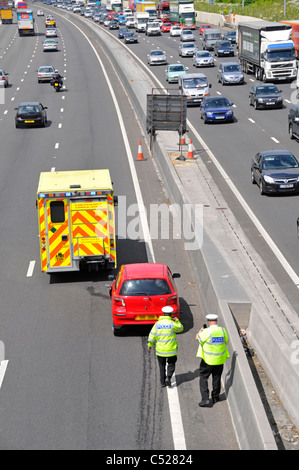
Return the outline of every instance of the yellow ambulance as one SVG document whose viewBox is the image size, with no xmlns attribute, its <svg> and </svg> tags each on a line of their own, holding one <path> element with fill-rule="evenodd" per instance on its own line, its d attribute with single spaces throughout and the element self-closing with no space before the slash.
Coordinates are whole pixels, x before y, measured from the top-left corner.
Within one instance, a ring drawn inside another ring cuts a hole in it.
<svg viewBox="0 0 299 470">
<path fill-rule="evenodd" d="M 115 218 L 114 208 L 117 204 L 117 198 L 114 194 L 109 169 L 100 169 L 96 170 L 41 172 L 37 192 L 37 203 L 40 246 L 41 268 L 42 272 L 53 273 L 72 271 L 79 271 L 84 263 L 91 270 L 97 270 L 101 267 L 108 269 L 117 268 L 116 253 Z"/>
</svg>

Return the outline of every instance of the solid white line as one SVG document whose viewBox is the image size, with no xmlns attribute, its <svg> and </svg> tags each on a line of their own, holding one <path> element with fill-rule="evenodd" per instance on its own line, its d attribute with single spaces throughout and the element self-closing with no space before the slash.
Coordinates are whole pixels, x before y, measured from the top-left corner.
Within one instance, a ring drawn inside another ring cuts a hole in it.
<svg viewBox="0 0 299 470">
<path fill-rule="evenodd" d="M 144 204 L 133 157 L 131 151 L 125 127 L 116 96 L 108 76 L 101 60 L 95 48 L 89 39 L 85 34 L 78 26 L 73 25 L 77 27 L 89 43 L 95 54 L 100 64 L 113 100 L 116 111 L 118 117 L 130 169 L 138 206 L 140 215 L 140 219 L 147 253 L 148 261 L 151 262 L 155 262 L 155 257 L 153 247 L 146 215 L 146 210 Z M 170 392 L 170 398 L 169 405 L 172 427 L 172 431 L 175 449 L 185 450 L 186 448 L 181 414 L 179 400 L 176 385 L 173 388 Z"/>
<path fill-rule="evenodd" d="M 36 260 L 35 262 L 35 260 L 31 261 L 30 261 L 27 273 L 27 276 L 25 277 L 30 277 L 32 276 L 35 265 Z"/>
<path fill-rule="evenodd" d="M 172 380 L 171 387 L 167 387 L 168 400 L 169 404 L 170 411 L 171 425 L 173 434 L 174 448 L 177 450 L 186 450 L 186 444 L 181 413 L 178 392 L 175 378 L 175 374 L 173 374 L 174 383 Z"/>
<path fill-rule="evenodd" d="M 3 360 L 2 362 L 1 360 L 0 367 L 0 389 L 1 389 L 5 373 L 6 373 L 6 371 L 8 364 L 9 361 L 7 360 Z"/>
</svg>

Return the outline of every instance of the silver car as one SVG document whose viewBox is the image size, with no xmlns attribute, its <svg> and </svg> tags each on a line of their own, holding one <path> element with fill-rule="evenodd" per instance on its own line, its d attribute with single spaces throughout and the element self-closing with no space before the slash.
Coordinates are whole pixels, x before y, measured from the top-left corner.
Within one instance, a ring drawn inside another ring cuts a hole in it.
<svg viewBox="0 0 299 470">
<path fill-rule="evenodd" d="M 224 62 L 220 64 L 217 72 L 217 76 L 218 82 L 222 83 L 222 85 L 229 84 L 243 84 L 244 82 L 244 76 L 240 66 L 239 63 L 235 62 Z"/>
<path fill-rule="evenodd" d="M 198 51 L 194 54 L 193 59 L 193 66 L 197 67 L 214 66 L 214 59 L 209 51 Z"/>
<path fill-rule="evenodd" d="M 57 30 L 54 28 L 47 28 L 45 32 L 45 36 L 48 38 L 49 37 L 57 37 Z"/>
<path fill-rule="evenodd" d="M 195 38 L 194 34 L 192 30 L 182 29 L 180 35 L 180 40 L 183 41 L 194 41 L 195 39 Z"/>
<path fill-rule="evenodd" d="M 44 82 L 46 81 L 50 81 L 55 71 L 55 70 L 53 66 L 40 66 L 37 72 L 38 83 Z"/>
<path fill-rule="evenodd" d="M 165 52 L 159 49 L 155 49 L 157 50 L 151 50 L 150 52 L 147 56 L 147 61 L 149 65 L 156 65 L 163 64 L 167 64 L 167 57 Z"/>
<path fill-rule="evenodd" d="M 181 42 L 179 46 L 179 54 L 181 57 L 185 57 L 192 56 L 197 52 L 197 46 L 193 43 L 189 43 Z"/>
<path fill-rule="evenodd" d="M 43 50 L 44 52 L 51 51 L 58 51 L 58 45 L 56 40 L 54 39 L 45 39 L 43 43 Z"/>
<path fill-rule="evenodd" d="M 7 73 L 3 71 L 5 70 L 0 70 L 0 85 L 1 87 L 5 87 L 6 88 L 9 84 L 7 76 Z"/>
</svg>

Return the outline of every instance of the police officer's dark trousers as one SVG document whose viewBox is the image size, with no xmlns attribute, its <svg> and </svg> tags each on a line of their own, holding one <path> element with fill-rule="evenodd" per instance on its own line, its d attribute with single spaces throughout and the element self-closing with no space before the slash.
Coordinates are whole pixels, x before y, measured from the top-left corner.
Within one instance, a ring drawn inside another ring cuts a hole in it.
<svg viewBox="0 0 299 470">
<path fill-rule="evenodd" d="M 211 374 L 212 376 L 212 397 L 218 400 L 219 396 L 221 387 L 221 377 L 223 369 L 223 364 L 219 365 L 210 365 L 206 364 L 202 358 L 200 365 L 199 372 L 199 384 L 201 396 L 203 401 L 209 400 L 209 395 L 208 380 Z"/>
<path fill-rule="evenodd" d="M 165 357 L 159 356 L 157 355 L 158 362 L 160 371 L 160 381 L 161 385 L 165 385 L 165 380 L 166 378 L 170 380 L 172 376 L 175 371 L 175 364 L 177 360 L 177 356 Z M 166 371 L 166 364 L 167 366 L 167 374 Z"/>
</svg>

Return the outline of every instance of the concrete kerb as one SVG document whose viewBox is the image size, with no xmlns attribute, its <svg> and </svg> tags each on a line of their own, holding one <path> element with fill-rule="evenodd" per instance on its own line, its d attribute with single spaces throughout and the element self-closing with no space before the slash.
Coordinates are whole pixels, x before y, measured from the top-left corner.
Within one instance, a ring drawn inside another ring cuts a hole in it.
<svg viewBox="0 0 299 470">
<path fill-rule="evenodd" d="M 188 251 L 202 299 L 204 311 L 217 311 L 224 324 L 229 329 L 231 359 L 226 363 L 224 383 L 228 401 L 239 440 L 241 449 L 277 449 L 275 441 L 259 396 L 230 310 L 227 301 L 227 288 L 233 296 L 229 300 L 231 304 L 250 305 L 250 299 L 210 238 L 207 236 L 204 243 L 205 249 Z M 124 50 L 113 44 L 109 38 L 110 57 L 136 112 L 145 133 L 146 94 L 151 93 L 151 89 L 155 86 L 149 80 L 145 73 L 136 66 L 133 61 L 124 62 Z M 169 157 L 160 135 L 158 134 L 153 143 L 153 151 L 154 157 L 172 202 L 177 204 L 181 207 L 190 201 Z M 107 45 L 107 35 L 91 25 L 92 28 L 103 42 Z M 166 133 L 173 144 L 178 142 L 178 133 Z M 198 230 L 194 227 L 196 236 L 198 236 Z"/>
</svg>

